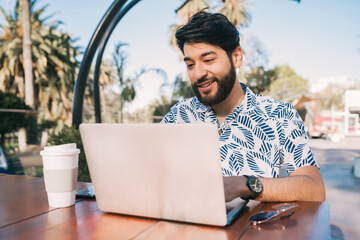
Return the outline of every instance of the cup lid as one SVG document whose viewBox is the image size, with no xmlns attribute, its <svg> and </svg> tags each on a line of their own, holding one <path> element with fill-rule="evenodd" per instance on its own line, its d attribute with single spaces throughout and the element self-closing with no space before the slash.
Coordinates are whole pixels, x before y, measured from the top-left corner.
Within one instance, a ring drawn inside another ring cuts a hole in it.
<svg viewBox="0 0 360 240">
<path fill-rule="evenodd" d="M 76 149 L 76 143 L 67 143 L 69 144 L 64 144 L 52 146 L 46 146 L 45 145 L 44 150 L 49 151 L 59 150 L 68 149 Z"/>
<path fill-rule="evenodd" d="M 44 156 L 45 155 L 68 155 L 79 154 L 81 150 L 76 148 L 76 143 L 68 143 L 70 144 L 65 144 L 53 146 L 47 146 L 43 148 L 45 149 L 40 152 L 40 155 Z"/>
</svg>

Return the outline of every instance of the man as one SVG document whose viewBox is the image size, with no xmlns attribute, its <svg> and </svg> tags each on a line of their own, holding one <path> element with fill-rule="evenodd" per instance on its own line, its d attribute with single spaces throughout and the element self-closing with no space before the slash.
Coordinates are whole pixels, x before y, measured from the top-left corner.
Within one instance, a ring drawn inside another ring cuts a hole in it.
<svg viewBox="0 0 360 240">
<path fill-rule="evenodd" d="M 254 94 L 246 85 L 236 81 L 236 69 L 242 65 L 243 54 L 239 44 L 239 33 L 223 14 L 202 12 L 194 15 L 187 24 L 178 29 L 176 33 L 177 43 L 184 56 L 184 60 L 187 66 L 187 72 L 196 97 L 177 102 L 163 119 L 161 123 L 209 123 L 217 125 L 219 132 L 219 139 L 222 170 L 224 177 L 225 199 L 229 201 L 239 196 L 243 198 L 254 199 L 261 201 L 323 201 L 325 197 L 324 185 L 316 162 L 309 146 L 303 123 L 296 111 L 290 104 L 275 100 L 269 97 Z M 287 168 L 288 177 L 279 178 L 280 166 Z"/>
</svg>

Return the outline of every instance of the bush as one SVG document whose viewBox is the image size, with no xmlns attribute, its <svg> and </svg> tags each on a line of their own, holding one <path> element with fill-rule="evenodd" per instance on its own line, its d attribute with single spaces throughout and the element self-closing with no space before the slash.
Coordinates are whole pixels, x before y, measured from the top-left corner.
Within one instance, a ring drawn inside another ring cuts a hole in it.
<svg viewBox="0 0 360 240">
<path fill-rule="evenodd" d="M 87 164 L 83 146 L 79 130 L 74 127 L 69 127 L 65 126 L 58 134 L 50 134 L 50 138 L 48 144 L 49 145 L 57 145 L 71 143 L 76 143 L 77 148 L 81 151 L 79 155 L 78 181 L 81 182 L 91 182 L 91 180 Z"/>
<path fill-rule="evenodd" d="M 5 134 L 10 133 L 16 131 L 20 128 L 24 128 L 31 129 L 36 128 L 36 121 L 35 114 L 30 111 L 26 112 L 0 112 L 0 131 L 1 139 L 0 137 L 1 147 L 5 149 Z M 0 108 L 9 109 L 27 110 L 31 110 L 31 108 L 25 104 L 24 100 L 18 97 L 14 94 L 6 92 L 0 92 Z"/>
</svg>

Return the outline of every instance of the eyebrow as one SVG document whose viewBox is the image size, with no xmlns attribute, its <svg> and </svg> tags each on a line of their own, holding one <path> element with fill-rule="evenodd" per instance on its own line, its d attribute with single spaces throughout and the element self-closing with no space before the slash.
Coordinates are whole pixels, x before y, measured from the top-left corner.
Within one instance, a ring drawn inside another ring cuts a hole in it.
<svg viewBox="0 0 360 240">
<path fill-rule="evenodd" d="M 208 51 L 210 52 L 206 52 L 202 54 L 201 55 L 202 58 L 208 55 L 214 54 L 217 55 L 217 53 L 213 51 Z M 193 60 L 189 57 L 186 57 L 182 60 L 185 61 L 190 61 Z"/>
</svg>

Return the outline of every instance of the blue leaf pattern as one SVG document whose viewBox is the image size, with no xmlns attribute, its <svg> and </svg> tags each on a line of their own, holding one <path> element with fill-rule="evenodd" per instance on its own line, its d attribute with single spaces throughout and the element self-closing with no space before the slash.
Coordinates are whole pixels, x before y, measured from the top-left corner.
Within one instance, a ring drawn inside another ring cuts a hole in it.
<svg viewBox="0 0 360 240">
<path fill-rule="evenodd" d="M 226 160 L 226 157 L 228 153 L 228 146 L 226 145 L 224 145 L 220 147 L 220 154 L 221 160 L 222 162 L 225 158 Z"/>
<path fill-rule="evenodd" d="M 295 146 L 293 142 L 289 139 L 288 138 L 285 142 L 285 148 L 289 153 L 293 153 L 295 148 Z"/>
<path fill-rule="evenodd" d="M 275 137 L 275 131 L 269 126 L 264 122 L 262 122 L 255 126 L 255 136 L 262 140 L 267 140 L 265 141 L 273 140 Z"/>
<path fill-rule="evenodd" d="M 272 109 L 273 105 L 271 104 L 267 105 L 265 107 L 266 112 L 268 116 L 271 116 Z"/>
<path fill-rule="evenodd" d="M 284 145 L 285 141 L 285 134 L 281 123 L 280 122 L 276 122 L 276 128 L 278 129 L 276 129 L 279 136 L 279 141 L 281 145 Z"/>
<path fill-rule="evenodd" d="M 282 159 L 284 165 L 289 173 L 300 167 L 308 165 L 318 166 L 311 150 L 308 144 L 308 140 L 303 123 L 294 107 L 290 104 L 275 100 L 270 97 L 258 95 L 254 94 L 245 84 L 241 84 L 246 93 L 243 102 L 227 117 L 222 125 L 220 125 L 216 115 L 212 109 L 201 104 L 196 97 L 183 100 L 174 105 L 162 121 L 162 123 L 208 123 L 215 124 L 222 132 L 219 136 L 219 147 L 222 171 L 223 175 L 253 175 L 263 177 L 278 177 L 280 159 Z"/>
<path fill-rule="evenodd" d="M 231 155 L 229 159 L 229 164 L 230 170 L 236 174 L 237 175 L 241 174 L 240 173 L 240 168 L 239 163 L 234 155 Z"/>
<path fill-rule="evenodd" d="M 247 161 L 250 168 L 255 174 L 256 172 L 256 175 L 260 175 L 264 173 L 262 170 L 260 170 L 259 166 L 256 161 L 253 155 L 253 152 L 247 152 L 246 157 L 247 157 Z"/>
<path fill-rule="evenodd" d="M 230 136 L 231 132 L 231 128 L 226 129 L 223 133 L 222 131 L 222 134 L 220 136 L 219 140 L 222 141 L 226 141 Z"/>
<path fill-rule="evenodd" d="M 245 130 L 241 131 L 243 132 L 243 136 L 245 136 L 246 141 L 243 140 L 239 138 L 235 135 L 232 135 L 232 139 L 236 141 L 239 145 L 249 149 L 253 149 L 254 143 L 254 141 L 250 132 Z"/>
<path fill-rule="evenodd" d="M 181 119 L 186 123 L 190 123 L 189 116 L 188 118 L 188 113 L 184 107 L 182 106 L 181 105 L 180 109 L 179 113 L 180 112 Z"/>
<path fill-rule="evenodd" d="M 240 145 L 235 143 L 231 143 L 227 144 L 228 148 L 231 149 L 239 149 L 240 147 Z"/>
<path fill-rule="evenodd" d="M 233 153 L 239 164 L 240 170 L 241 171 L 243 169 L 244 165 L 244 158 L 241 152 L 236 150 L 235 149 Z"/>
<path fill-rule="evenodd" d="M 247 128 L 248 129 L 252 129 L 253 127 L 251 120 L 249 116 L 240 115 L 237 120 L 239 123 L 241 125 Z"/>
<path fill-rule="evenodd" d="M 264 141 L 261 146 L 260 148 L 260 152 L 264 155 L 266 155 L 266 157 L 270 159 L 271 157 L 271 152 L 272 144 L 270 142 Z"/>
<path fill-rule="evenodd" d="M 294 152 L 294 161 L 297 166 L 299 163 L 303 158 L 303 149 L 305 145 L 306 144 L 299 144 L 296 148 Z"/>
<path fill-rule="evenodd" d="M 225 168 L 222 168 L 222 174 L 225 176 L 232 176 L 232 172 L 229 170 Z"/>
<path fill-rule="evenodd" d="M 303 135 L 303 131 L 297 129 L 293 131 L 290 136 L 291 136 L 292 139 L 294 139 L 298 137 L 301 137 Z"/>
<path fill-rule="evenodd" d="M 260 123 L 264 121 L 264 120 L 263 116 L 259 115 L 253 111 L 252 111 L 248 113 L 250 114 L 249 115 L 253 122 L 256 123 Z"/>
</svg>

